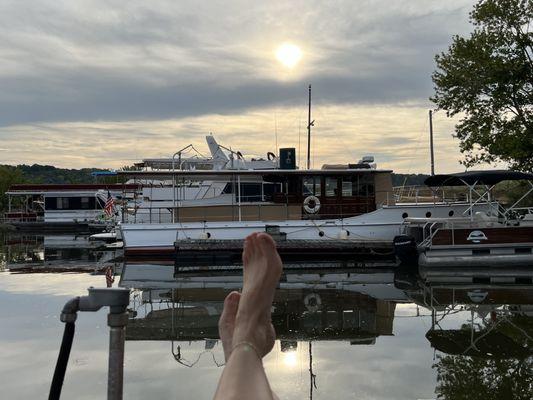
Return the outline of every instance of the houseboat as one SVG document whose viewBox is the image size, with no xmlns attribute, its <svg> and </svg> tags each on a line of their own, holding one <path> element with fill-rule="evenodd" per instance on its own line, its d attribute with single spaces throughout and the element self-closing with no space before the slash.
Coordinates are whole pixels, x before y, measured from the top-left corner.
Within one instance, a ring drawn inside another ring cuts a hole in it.
<svg viewBox="0 0 533 400">
<path fill-rule="evenodd" d="M 134 184 L 16 184 L 11 186 L 6 193 L 8 197 L 8 210 L 4 217 L 5 222 L 14 226 L 19 229 L 32 230 L 77 231 L 101 231 L 114 224 L 115 218 L 119 210 L 116 206 L 123 198 L 124 193 L 131 192 L 138 189 L 138 185 Z M 105 206 L 110 197 L 113 206 L 106 213 Z"/>
</svg>

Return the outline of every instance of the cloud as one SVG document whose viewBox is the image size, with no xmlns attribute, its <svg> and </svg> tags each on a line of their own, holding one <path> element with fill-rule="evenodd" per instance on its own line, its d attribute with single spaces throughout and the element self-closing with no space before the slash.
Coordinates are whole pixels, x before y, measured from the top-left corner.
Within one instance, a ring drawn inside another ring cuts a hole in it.
<svg viewBox="0 0 533 400">
<path fill-rule="evenodd" d="M 371 1 L 272 1 L 265 3 L 240 0 L 203 2 L 155 0 L 149 3 L 137 0 L 124 3 L 102 0 L 71 2 L 66 0 L 51 2 L 22 0 L 3 2 L 0 7 L 0 138 L 6 151 L 0 151 L 0 163 L 41 163 L 72 167 L 119 167 L 145 157 L 168 155 L 185 144 L 203 142 L 203 136 L 213 131 L 222 142 L 252 154 L 262 155 L 275 147 L 275 124 L 278 128 L 278 145 L 303 146 L 308 83 L 313 84 L 313 117 L 318 122 L 313 134 L 314 164 L 351 161 L 367 153 L 375 154 L 380 166 L 406 172 L 427 171 L 427 109 L 432 107 L 428 99 L 433 90 L 430 75 L 434 68 L 434 55 L 447 47 L 453 34 L 469 33 L 468 12 L 473 4 L 468 0 L 429 2 L 425 0 Z M 457 171 L 460 155 L 452 135 L 454 121 L 442 118 L 436 122 L 437 171 Z M 303 61 L 293 70 L 285 69 L 274 57 L 277 46 L 288 41 L 302 47 Z"/>
<path fill-rule="evenodd" d="M 219 143 L 237 150 L 248 156 L 265 156 L 267 151 L 275 151 L 275 147 L 296 147 L 299 166 L 305 164 L 307 140 L 307 108 L 303 105 L 299 107 L 270 107 L 232 114 L 208 114 L 199 116 L 160 120 L 122 121 L 66 122 L 29 124 L 0 128 L 1 143 L 11 150 L 0 155 L 0 163 L 16 164 L 21 163 L 51 164 L 71 168 L 84 166 L 88 167 L 113 168 L 129 165 L 144 158 L 159 157 L 169 157 L 177 150 L 191 143 L 204 155 L 209 153 L 204 137 L 212 132 Z M 386 104 L 362 105 L 316 105 L 313 109 L 315 124 L 312 134 L 312 156 L 313 166 L 319 168 L 325 163 L 344 163 L 355 162 L 365 155 L 374 155 L 379 167 L 406 173 L 424 173 L 429 171 L 429 145 L 427 108 L 407 103 L 393 106 Z M 446 118 L 443 113 L 435 113 L 434 118 L 434 132 L 436 167 L 437 172 L 455 172 L 462 169 L 457 160 L 461 158 L 456 139 L 452 138 L 454 120 Z"/>
<path fill-rule="evenodd" d="M 362 2 L 340 1 L 333 3 L 299 1 L 288 3 L 280 1 L 253 4 L 243 1 L 198 3 L 193 1 L 174 2 L 167 1 L 115 3 L 111 2 L 26 1 L 8 2 L 0 7 L 0 34 L 3 39 L 0 45 L 0 121 L 4 126 L 39 122 L 166 119 L 217 113 L 235 113 L 275 106 L 300 104 L 305 98 L 306 83 L 313 82 L 318 104 L 394 104 L 407 101 L 426 103 L 431 91 L 430 74 L 433 68 L 433 55 L 446 47 L 452 34 L 469 30 L 466 20 L 470 2 L 465 0 L 429 4 L 424 0 L 390 2 L 382 0 Z M 284 70 L 273 56 L 276 46 L 287 40 L 300 44 L 304 53 L 302 64 L 294 71 Z"/>
</svg>

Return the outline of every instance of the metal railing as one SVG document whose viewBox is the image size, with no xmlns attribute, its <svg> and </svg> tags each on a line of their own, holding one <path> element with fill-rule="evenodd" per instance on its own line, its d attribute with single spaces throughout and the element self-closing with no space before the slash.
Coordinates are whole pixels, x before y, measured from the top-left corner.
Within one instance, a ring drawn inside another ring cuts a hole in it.
<svg viewBox="0 0 533 400">
<path fill-rule="evenodd" d="M 11 223 L 18 223 L 39 222 L 44 222 L 44 215 L 33 214 L 29 213 L 20 213 L 11 211 L 13 212 L 6 213 L 0 217 L 0 223 L 10 224 Z"/>
<path fill-rule="evenodd" d="M 404 203 L 408 202 L 417 204 L 425 202 L 438 202 L 443 203 L 464 202 L 468 202 L 470 194 L 469 194 L 468 190 L 462 187 L 452 188 L 446 188 L 442 187 L 436 188 L 431 188 L 426 186 L 415 185 L 394 187 L 392 187 L 396 203 Z"/>
<path fill-rule="evenodd" d="M 376 209 L 375 203 L 370 200 L 350 203 L 322 203 L 319 210 L 315 213 L 309 213 L 304 210 L 303 204 L 289 203 L 249 203 L 200 206 L 191 207 L 186 206 L 176 207 L 173 213 L 170 207 L 153 207 L 134 210 L 130 208 L 123 222 L 138 223 L 169 223 L 173 221 L 178 223 L 212 221 L 238 221 L 273 220 L 330 219 L 340 219 L 368 213 Z"/>
</svg>

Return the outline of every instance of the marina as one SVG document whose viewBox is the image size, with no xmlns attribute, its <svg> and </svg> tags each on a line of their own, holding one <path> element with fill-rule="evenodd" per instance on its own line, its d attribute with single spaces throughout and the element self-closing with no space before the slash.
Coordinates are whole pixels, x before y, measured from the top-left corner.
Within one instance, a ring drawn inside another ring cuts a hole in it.
<svg viewBox="0 0 533 400">
<path fill-rule="evenodd" d="M 8 208 L 0 228 L 0 299 L 16 308 L 18 294 L 57 306 L 46 334 L 34 343 L 47 339 L 59 352 L 55 366 L 50 356 L 40 366 L 50 380 L 50 399 L 59 399 L 61 394 L 80 397 L 79 352 L 71 355 L 76 321 L 91 320 L 98 332 L 80 334 L 89 347 L 79 350 L 88 357 L 107 360 L 107 376 L 102 375 L 104 367 L 82 360 L 80 372 L 99 383 L 86 388 L 90 399 L 107 390 L 108 400 L 157 392 L 166 398 L 185 385 L 186 396 L 211 397 L 216 379 L 227 360 L 219 325 L 228 295 L 242 290 L 245 238 L 256 231 L 271 237 L 284 265 L 270 308 L 272 328 L 276 333 L 273 350 L 263 362 L 267 373 L 280 381 L 272 388 L 292 398 L 326 398 L 341 385 L 350 395 L 372 391 L 372 398 L 398 398 L 398 383 L 387 385 L 391 373 L 417 383 L 400 389 L 402 399 L 445 393 L 470 397 L 478 392 L 479 384 L 459 385 L 455 377 L 474 373 L 482 377 L 488 370 L 507 381 L 506 371 L 530 369 L 533 352 L 533 208 L 526 203 L 533 192 L 533 174 L 502 170 L 430 175 L 422 188 L 392 187 L 392 170 L 378 169 L 373 156 L 363 156 L 356 164 L 325 164 L 319 169 L 299 169 L 294 148 L 279 148 L 279 154 L 247 160 L 240 153 L 219 145 L 211 135 L 206 138 L 212 157 L 182 157 L 185 147 L 170 158 L 145 159 L 132 170 L 93 173 L 95 178 L 112 176 L 118 183 L 55 185 L 12 184 L 7 190 Z M 511 201 L 494 190 L 503 180 L 525 182 L 525 191 Z M 530 393 L 533 376 L 525 374 L 500 389 L 508 399 L 517 390 Z M 379 376 L 379 385 L 353 387 L 353 377 Z M 12 346 L 9 328 L 0 328 L 0 345 Z M 24 389 L 31 398 L 43 393 L 42 386 L 30 385 Z M 376 363 L 376 354 L 390 366 L 385 370 Z M 19 387 L 6 384 L 7 393 L 20 393 Z M 9 311 L 0 318 L 18 324 Z M 107 310 L 107 324 L 95 316 Z M 148 378 L 150 386 L 138 384 Z M 192 378 L 198 385 L 186 384 Z M 0 369 L 5 377 L 11 372 Z"/>
<path fill-rule="evenodd" d="M 89 2 L 3 2 L 0 15 L 0 330 L 0 386 L 5 399 L 227 399 L 496 400 L 532 400 L 533 391 L 533 0 L 372 1 L 300 2 L 173 2 L 168 0 L 116 2 L 96 0 Z"/>
</svg>

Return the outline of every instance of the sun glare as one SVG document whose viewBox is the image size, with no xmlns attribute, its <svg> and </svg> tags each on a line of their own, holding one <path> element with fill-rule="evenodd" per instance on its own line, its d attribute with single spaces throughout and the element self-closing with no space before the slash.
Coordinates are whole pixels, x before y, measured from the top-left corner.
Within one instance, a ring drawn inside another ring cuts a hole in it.
<svg viewBox="0 0 533 400">
<path fill-rule="evenodd" d="M 283 362 L 286 366 L 291 367 L 297 366 L 296 365 L 298 360 L 297 357 L 297 352 L 295 351 L 289 351 L 285 353 L 283 353 Z"/>
<path fill-rule="evenodd" d="M 294 68 L 298 64 L 302 57 L 302 53 L 301 49 L 297 46 L 293 44 L 287 43 L 283 43 L 276 51 L 276 57 L 278 61 L 288 68 Z"/>
</svg>

